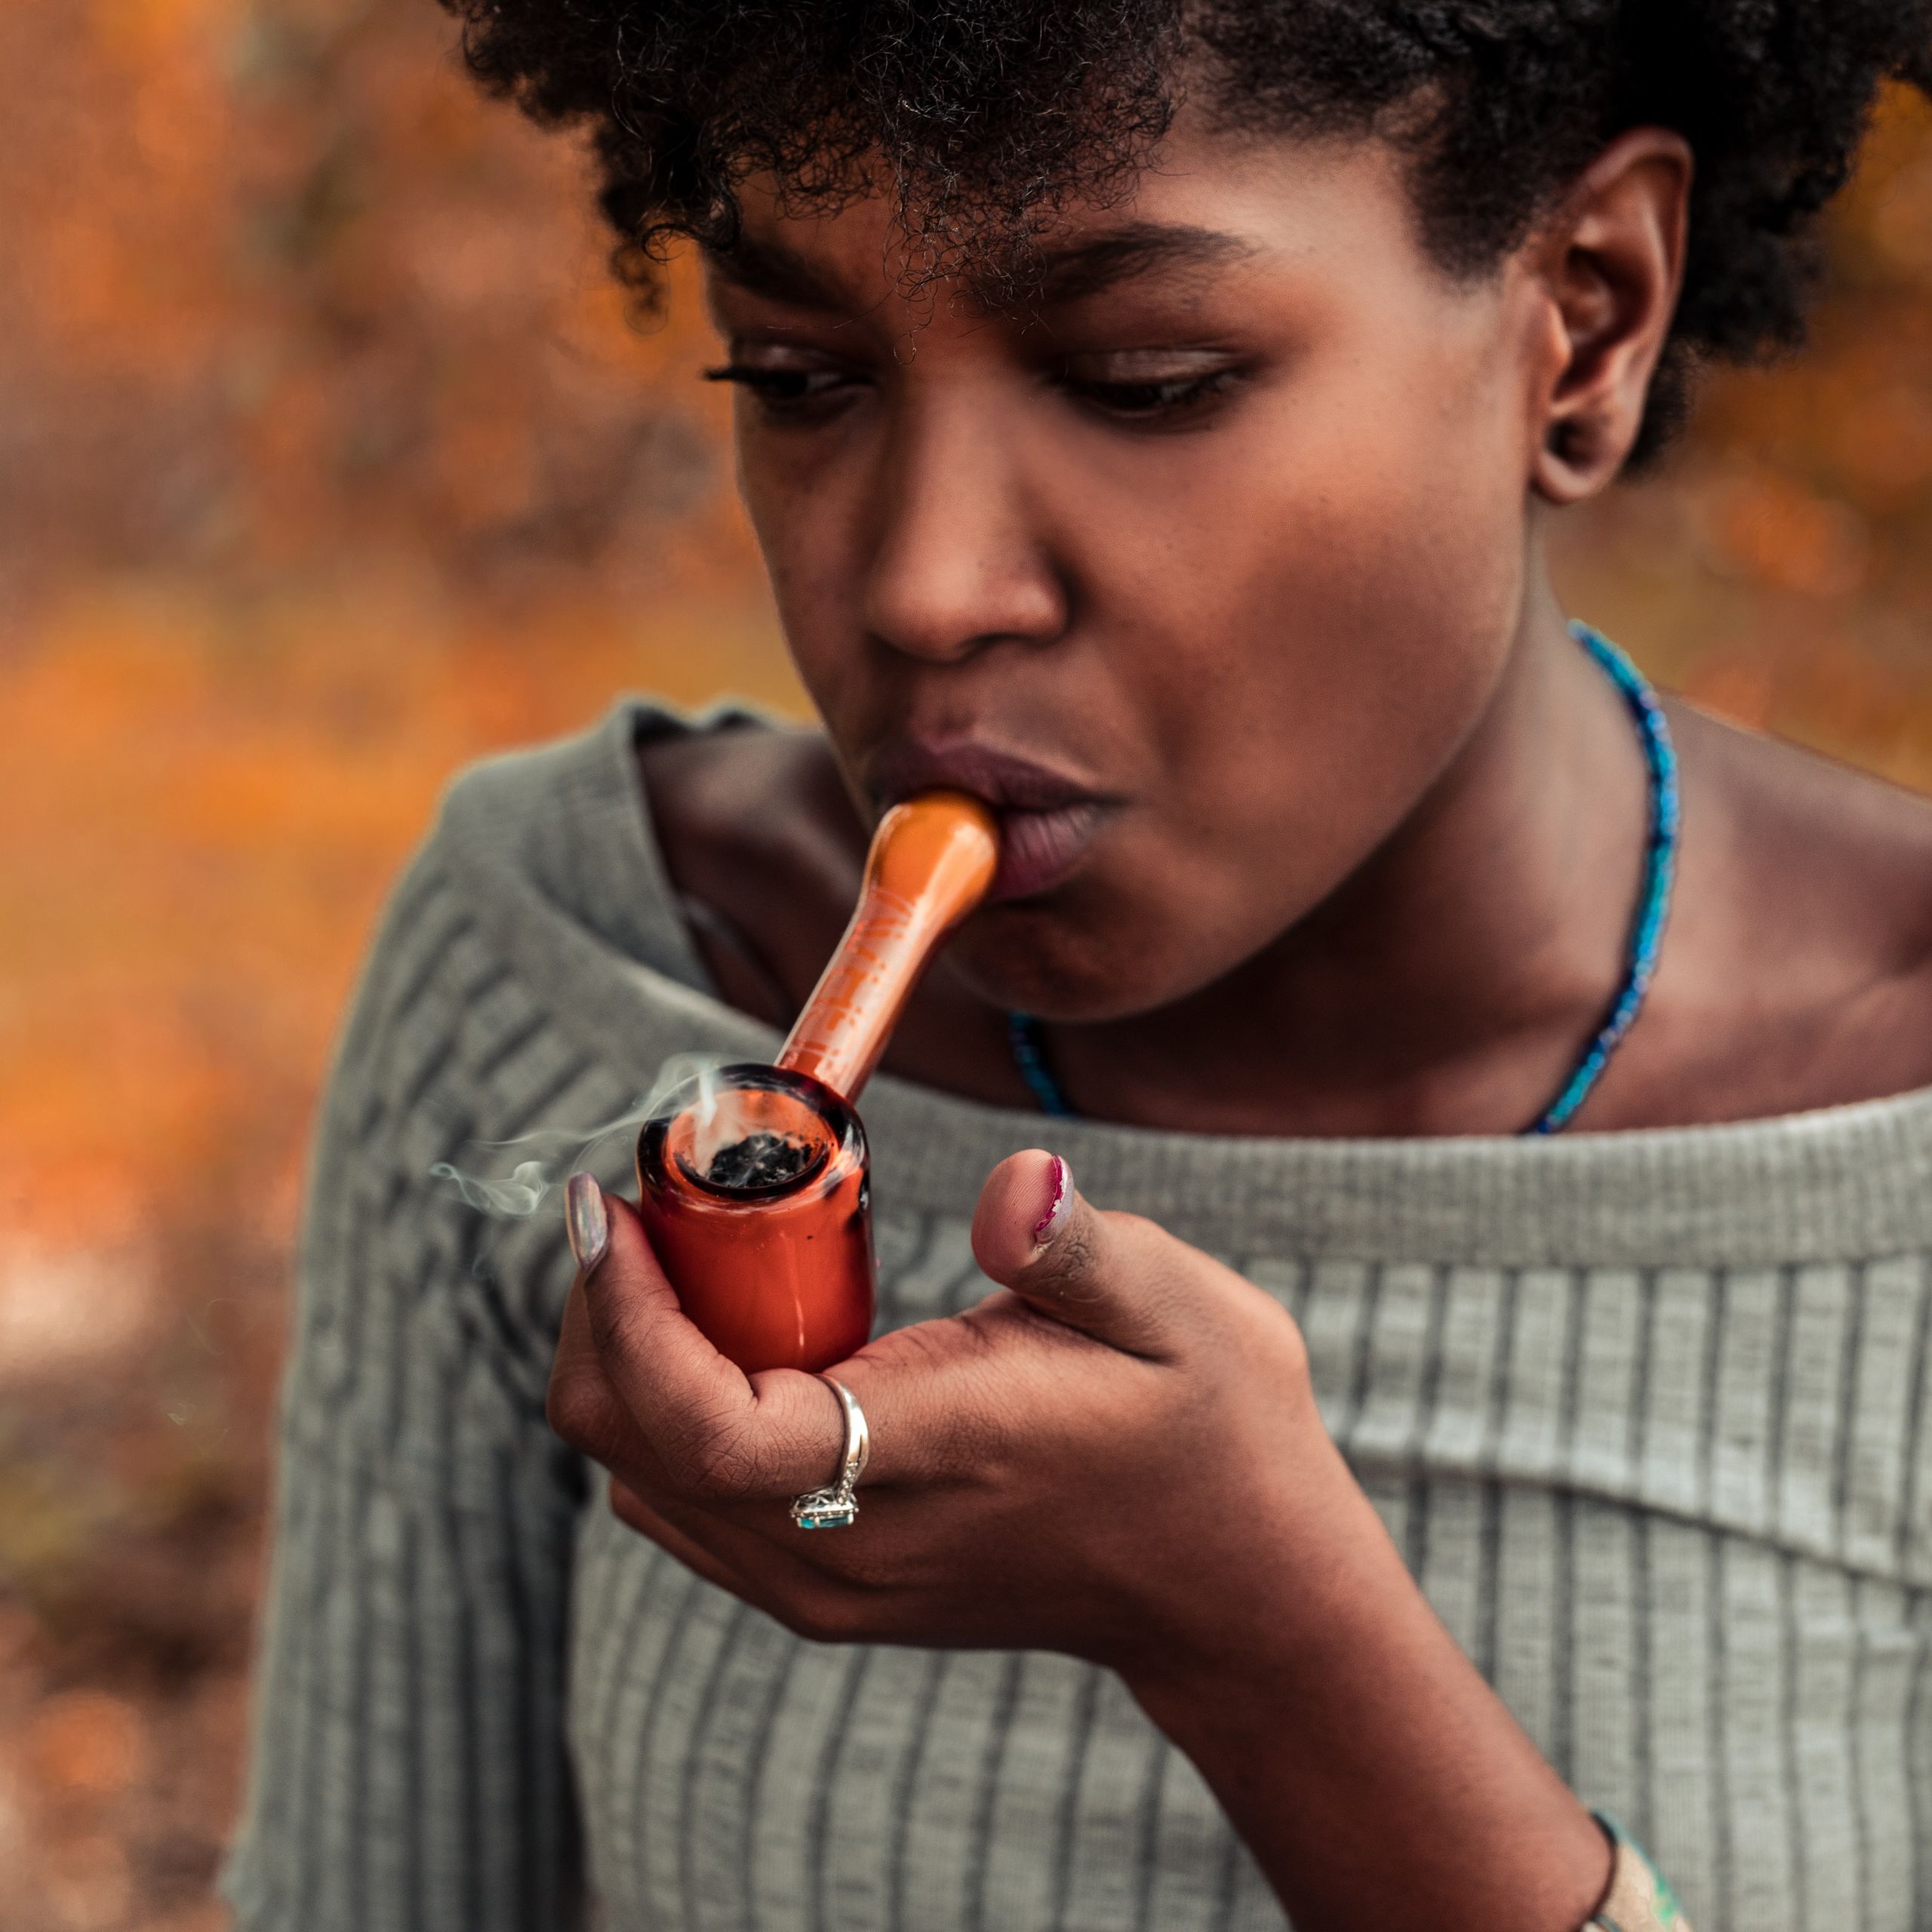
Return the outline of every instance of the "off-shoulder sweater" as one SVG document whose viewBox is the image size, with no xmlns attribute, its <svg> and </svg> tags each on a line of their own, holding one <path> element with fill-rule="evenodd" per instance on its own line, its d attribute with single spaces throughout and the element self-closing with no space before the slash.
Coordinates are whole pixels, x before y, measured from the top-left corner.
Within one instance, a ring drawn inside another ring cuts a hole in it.
<svg viewBox="0 0 1932 1932">
<path fill-rule="evenodd" d="M 460 777 L 389 902 L 340 1043 L 315 1133 L 304 1216 L 247 1813 L 224 1881 L 242 1932 L 1215 1932 L 1281 1926 L 1281 1911 L 1198 1776 L 1107 1672 L 1058 1655 L 821 1645 L 712 1588 L 613 1518 L 598 1480 L 546 1428 L 545 1378 L 571 1267 L 555 1208 L 509 1223 L 480 1215 L 432 1171 L 537 1129 L 582 1127 L 621 1114 L 674 1051 L 769 1056 L 775 1036 L 716 999 L 679 917 L 635 771 L 638 734 L 710 728 L 627 699 L 586 734 L 476 765 Z M 1563 1777 L 1647 1841 L 1703 1932 L 1904 1932 L 1932 1925 L 1932 1092 L 1740 1125 L 1552 1138 L 1340 1141 L 1211 1137 L 1055 1121 L 1051 1137 L 1098 1204 L 1149 1214 L 1281 1298 L 1306 1330 L 1323 1415 L 1438 1613 Z M 1042 1121 L 881 1076 L 868 1090 L 883 1328 L 961 1309 L 986 1291 L 968 1248 L 968 1215 L 989 1167 L 1042 1135 Z M 629 1146 L 620 1134 L 592 1158 L 604 1183 L 629 1190 Z"/>
</svg>

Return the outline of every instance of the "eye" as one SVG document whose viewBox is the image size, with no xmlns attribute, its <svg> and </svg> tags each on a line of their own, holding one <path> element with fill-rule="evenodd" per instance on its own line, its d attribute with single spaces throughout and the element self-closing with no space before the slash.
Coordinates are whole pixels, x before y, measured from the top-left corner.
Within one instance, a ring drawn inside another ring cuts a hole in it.
<svg viewBox="0 0 1932 1932">
<path fill-rule="evenodd" d="M 847 371 L 821 366 L 770 365 L 734 361 L 703 372 L 704 380 L 734 383 L 751 393 L 770 416 L 803 420 L 825 414 L 850 394 L 866 386 L 863 379 Z"/>
<path fill-rule="evenodd" d="M 1227 398 L 1245 379 L 1244 370 L 1220 360 L 1204 367 L 1201 357 L 1155 357 L 1135 354 L 1071 360 L 1055 373 L 1054 383 L 1065 394 L 1106 414 L 1130 421 L 1168 422 L 1185 419 Z"/>
</svg>

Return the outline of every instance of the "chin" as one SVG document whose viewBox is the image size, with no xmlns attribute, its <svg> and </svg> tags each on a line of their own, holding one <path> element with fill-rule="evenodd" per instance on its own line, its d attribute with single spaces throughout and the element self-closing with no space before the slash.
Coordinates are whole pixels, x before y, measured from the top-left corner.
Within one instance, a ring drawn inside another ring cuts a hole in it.
<svg viewBox="0 0 1932 1932">
<path fill-rule="evenodd" d="M 1038 901 L 1017 901 L 989 908 L 969 919 L 947 949 L 948 966 L 977 996 L 1004 1010 L 1026 1011 L 1042 1020 L 1064 1023 L 1096 1023 L 1125 1018 L 1163 1006 L 1192 989 L 1186 972 L 1173 970 L 1180 963 L 1155 956 L 1144 934 L 1073 922 L 1048 897 Z"/>
</svg>

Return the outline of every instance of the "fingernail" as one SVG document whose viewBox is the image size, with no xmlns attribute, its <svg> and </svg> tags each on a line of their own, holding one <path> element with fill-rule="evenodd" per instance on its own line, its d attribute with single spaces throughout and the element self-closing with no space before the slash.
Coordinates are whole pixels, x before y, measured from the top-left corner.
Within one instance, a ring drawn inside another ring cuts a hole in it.
<svg viewBox="0 0 1932 1932">
<path fill-rule="evenodd" d="M 566 1226 L 568 1238 L 580 1272 L 587 1274 L 601 1260 L 609 1241 L 610 1228 L 608 1214 L 601 1187 L 592 1174 L 581 1171 L 570 1176 L 566 1189 Z"/>
<path fill-rule="evenodd" d="M 1049 1194 L 1041 1216 L 1033 1227 L 1032 1235 L 1035 1247 L 1044 1246 L 1054 1237 L 1069 1214 L 1074 1191 L 1069 1168 L 1064 1158 L 1055 1155 L 1052 1159 Z"/>
</svg>

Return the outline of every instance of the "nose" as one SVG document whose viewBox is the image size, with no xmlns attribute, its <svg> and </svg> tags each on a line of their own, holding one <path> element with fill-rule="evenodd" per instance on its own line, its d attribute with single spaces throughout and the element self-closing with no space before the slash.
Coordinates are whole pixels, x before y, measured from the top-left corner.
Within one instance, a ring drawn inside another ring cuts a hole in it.
<svg viewBox="0 0 1932 1932">
<path fill-rule="evenodd" d="M 879 475 L 875 537 L 862 617 L 870 634 L 901 654 L 940 663 L 960 660 L 1000 640 L 1045 642 L 1060 635 L 1067 623 L 1067 595 L 1025 475 L 1017 438 L 1001 434 L 998 410 L 964 383 L 949 395 L 928 396 L 901 414 L 888 441 Z"/>
</svg>

